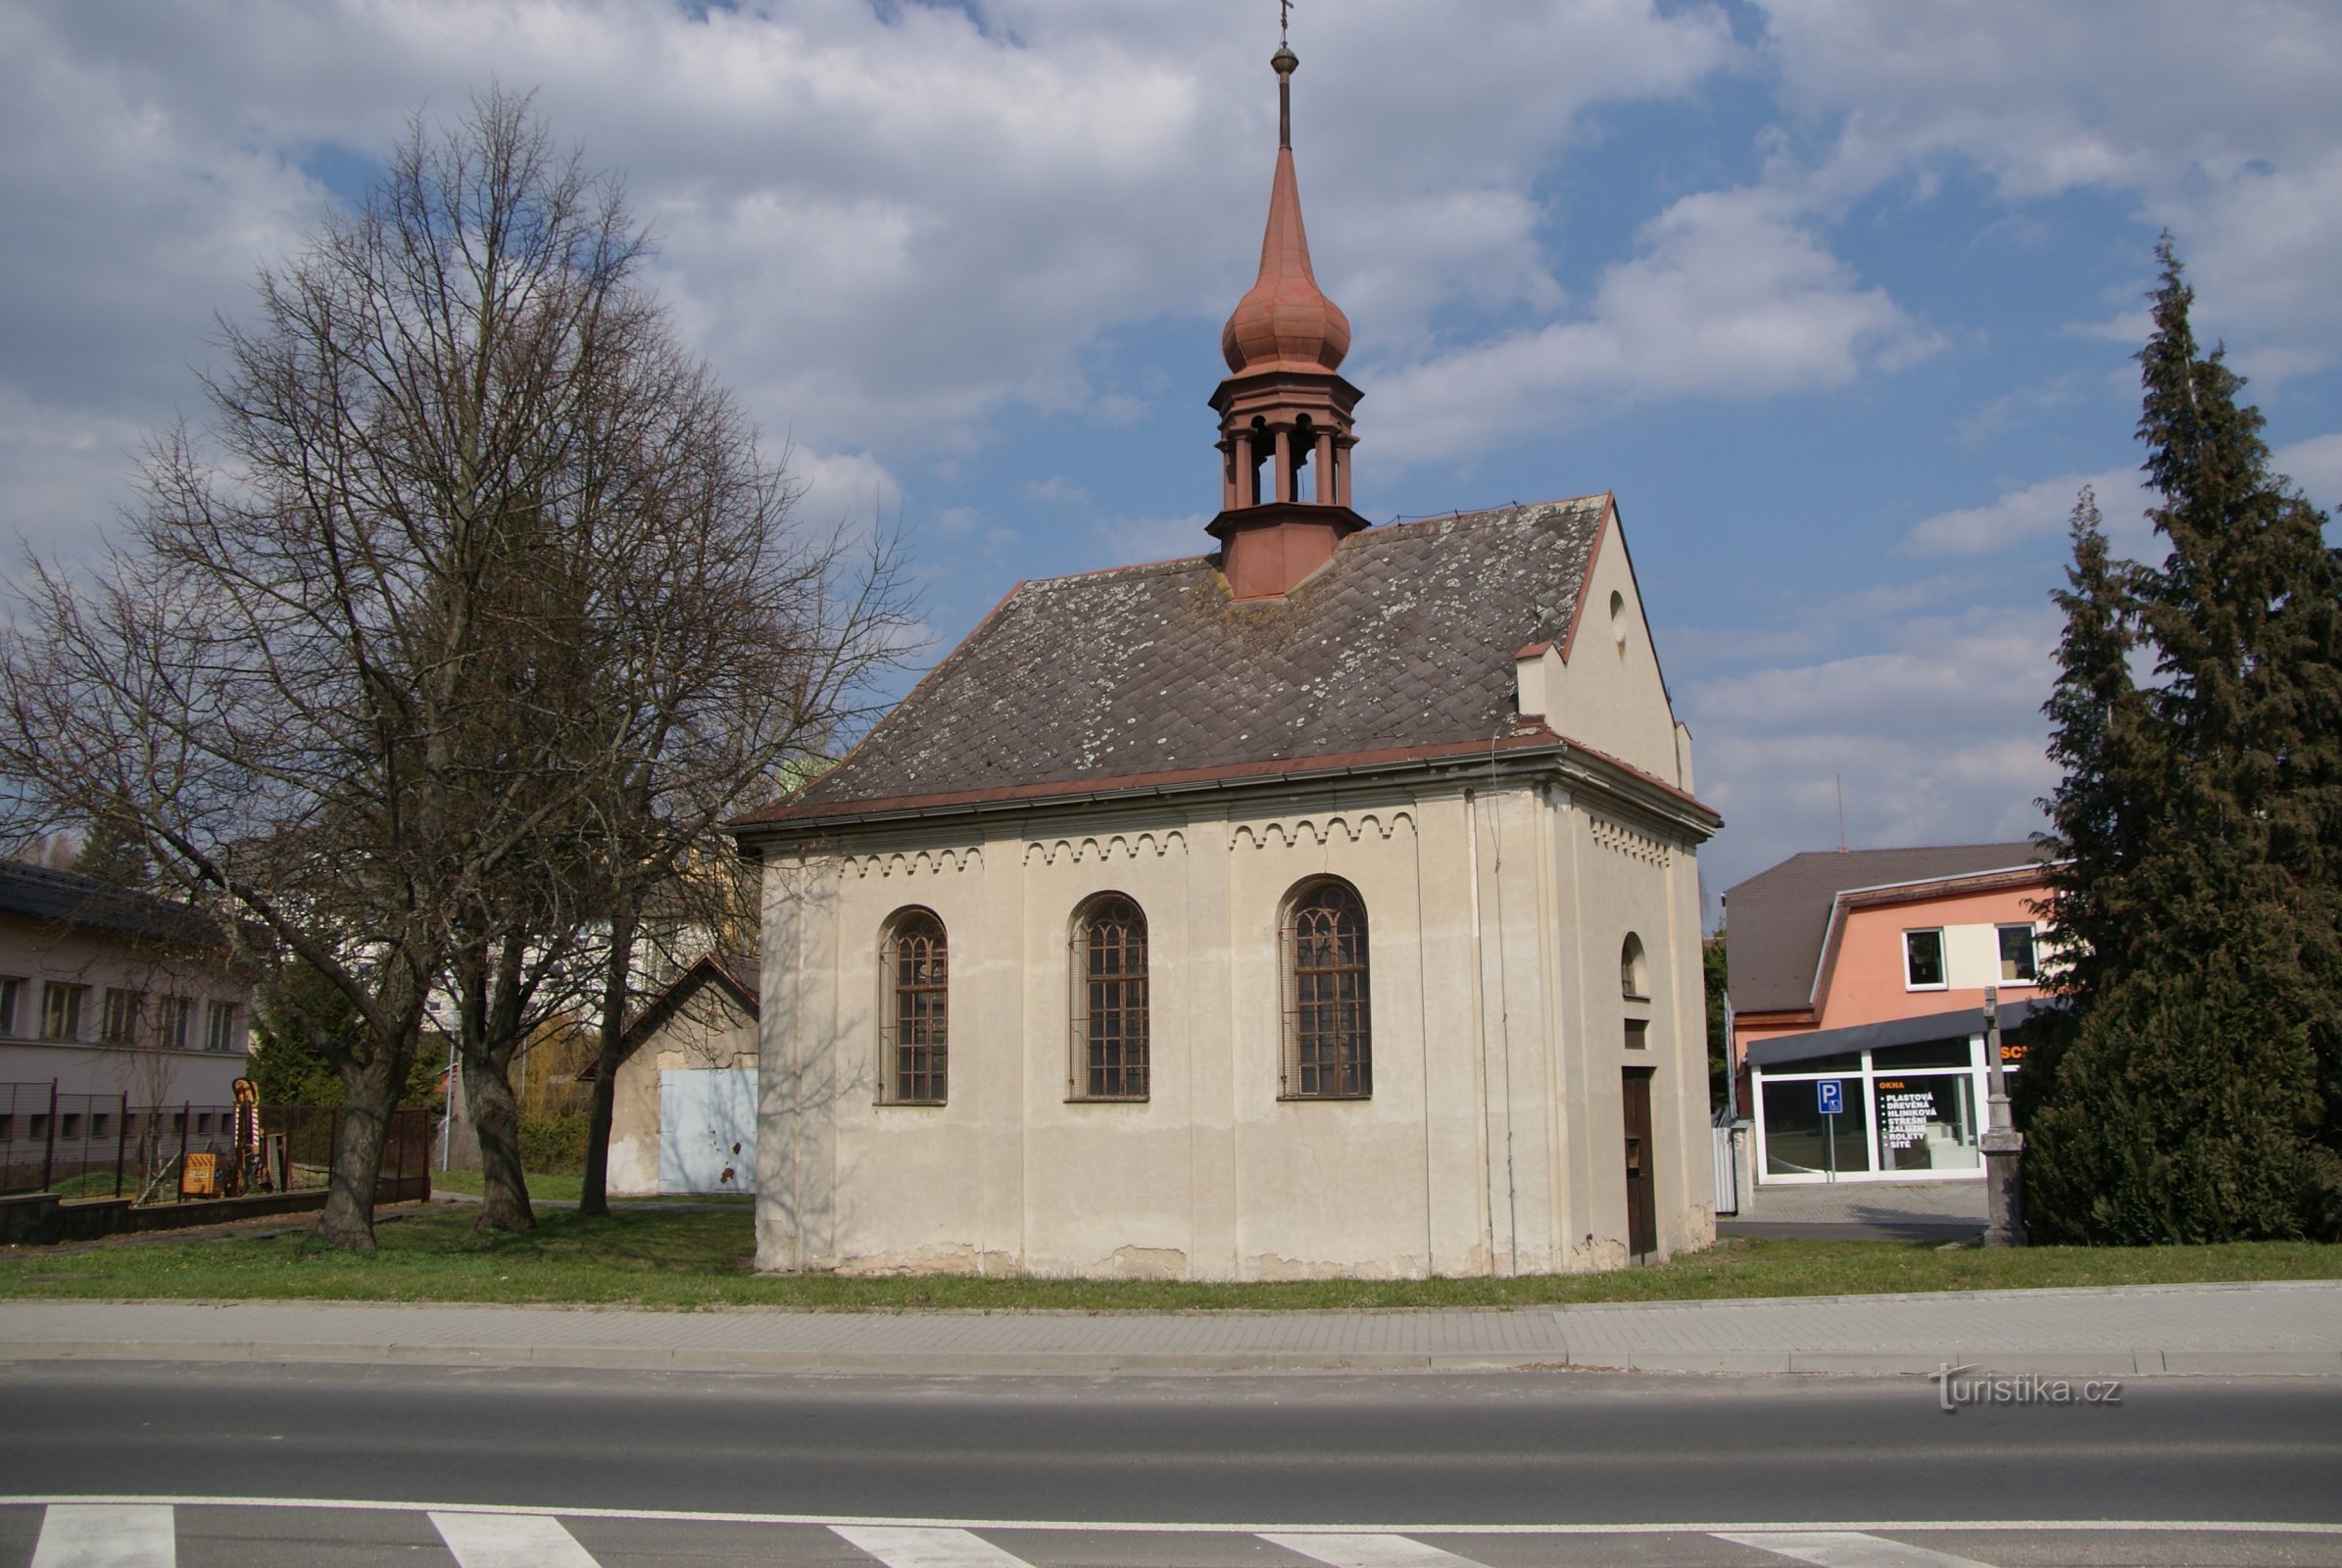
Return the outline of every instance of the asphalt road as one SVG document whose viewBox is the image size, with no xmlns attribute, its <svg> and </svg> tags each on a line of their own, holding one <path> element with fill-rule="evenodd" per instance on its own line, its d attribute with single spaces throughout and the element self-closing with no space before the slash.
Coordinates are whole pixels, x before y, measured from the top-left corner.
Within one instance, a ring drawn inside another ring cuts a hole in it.
<svg viewBox="0 0 2342 1568">
<path fill-rule="evenodd" d="M 305 1497 L 566 1509 L 639 1509 L 927 1519 L 1392 1527 L 1867 1520 L 2243 1520 L 2342 1522 L 2342 1381 L 2155 1380 L 2127 1384 L 2119 1403 L 1941 1408 L 1927 1380 L 1670 1378 L 1577 1374 L 1131 1378 L 898 1378 L 326 1366 L 269 1367 L 96 1362 L 0 1365 L 0 1495 L 30 1496 Z"/>
</svg>

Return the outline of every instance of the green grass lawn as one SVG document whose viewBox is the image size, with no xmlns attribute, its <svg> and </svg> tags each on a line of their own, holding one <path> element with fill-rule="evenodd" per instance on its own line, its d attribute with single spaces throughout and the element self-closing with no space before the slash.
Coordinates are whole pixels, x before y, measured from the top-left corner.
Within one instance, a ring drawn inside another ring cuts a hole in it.
<svg viewBox="0 0 2342 1568">
<path fill-rule="evenodd" d="M 740 1305 L 880 1310 L 917 1308 L 1132 1310 L 1520 1306 L 1579 1302 L 2342 1277 L 2342 1246 L 2273 1243 L 2193 1248 L 1938 1251 L 1930 1246 L 1876 1242 L 1751 1241 L 1655 1266 L 1591 1276 L 1372 1282 L 1348 1281 L 1232 1285 L 940 1277 L 854 1279 L 832 1276 L 759 1277 L 753 1273 L 752 1214 L 741 1211 L 631 1211 L 590 1221 L 566 1210 L 546 1210 L 535 1233 L 516 1237 L 475 1235 L 468 1205 L 436 1205 L 379 1225 L 380 1251 L 366 1259 L 325 1250 L 303 1234 L 111 1245 L 67 1253 L 20 1248 L 0 1252 L 0 1298 L 288 1298 L 631 1304 L 677 1308 Z"/>
<path fill-rule="evenodd" d="M 577 1173 L 527 1173 L 524 1179 L 532 1200 L 574 1201 L 581 1197 L 582 1177 Z M 482 1173 L 476 1170 L 435 1170 L 431 1172 L 432 1192 L 480 1196 L 484 1187 Z M 669 1195 L 614 1199 L 622 1203 L 721 1203 L 752 1207 L 755 1198 L 749 1194 L 725 1194 L 717 1195 Z"/>
</svg>

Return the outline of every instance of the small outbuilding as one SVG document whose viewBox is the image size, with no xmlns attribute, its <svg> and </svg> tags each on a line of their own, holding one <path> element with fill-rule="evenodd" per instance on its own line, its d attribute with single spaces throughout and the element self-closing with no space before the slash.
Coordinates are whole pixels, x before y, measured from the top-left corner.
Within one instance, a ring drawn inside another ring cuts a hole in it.
<svg viewBox="0 0 2342 1568">
<path fill-rule="evenodd" d="M 615 1080 L 607 1189 L 611 1196 L 755 1192 L 758 1004 L 755 956 L 708 955 L 697 960 L 646 1005 L 625 1030 L 625 1052 Z"/>
</svg>

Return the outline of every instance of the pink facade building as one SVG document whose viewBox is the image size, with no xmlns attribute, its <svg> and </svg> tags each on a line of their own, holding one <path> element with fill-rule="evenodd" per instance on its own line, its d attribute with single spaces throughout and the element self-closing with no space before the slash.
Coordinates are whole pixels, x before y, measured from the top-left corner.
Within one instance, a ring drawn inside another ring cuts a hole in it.
<svg viewBox="0 0 2342 1568">
<path fill-rule="evenodd" d="M 1986 990 L 1997 989 L 2006 1066 L 2023 1062 L 2025 1027 L 2049 960 L 2043 946 L 2047 868 L 2030 843 L 1801 854 L 1729 890 L 1725 897 L 1730 957 L 1729 995 L 1738 1103 L 1753 1123 L 1755 1174 L 1759 1184 L 1981 1179 Z"/>
</svg>

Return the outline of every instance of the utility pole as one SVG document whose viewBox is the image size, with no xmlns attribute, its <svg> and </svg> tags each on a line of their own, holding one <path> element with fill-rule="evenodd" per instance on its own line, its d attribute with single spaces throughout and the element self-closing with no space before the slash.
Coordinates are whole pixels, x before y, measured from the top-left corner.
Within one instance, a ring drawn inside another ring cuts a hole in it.
<svg viewBox="0 0 2342 1568">
<path fill-rule="evenodd" d="M 1985 1164 L 1989 1221 L 1983 1244 L 1988 1247 L 2020 1247 L 2025 1245 L 2020 1183 L 2020 1158 L 2024 1145 L 2023 1135 L 2014 1129 L 2003 1061 L 1997 986 L 1986 986 L 1984 993 L 1985 1047 L 1989 1089 L 1988 1122 L 1981 1143 Z"/>
</svg>

